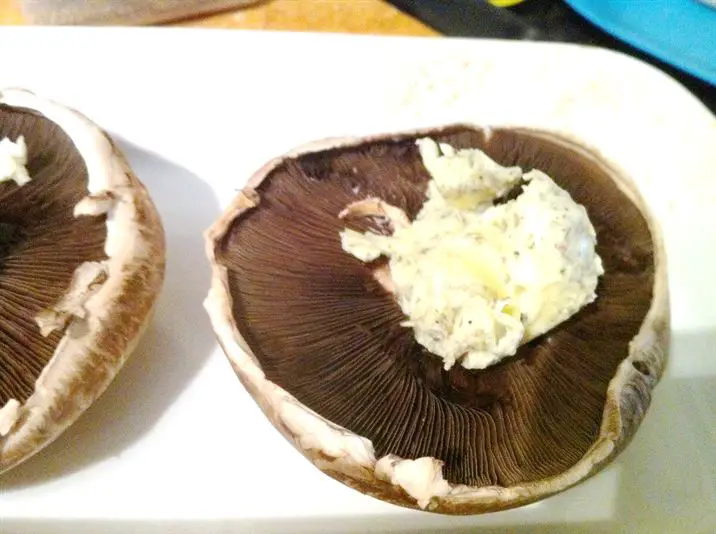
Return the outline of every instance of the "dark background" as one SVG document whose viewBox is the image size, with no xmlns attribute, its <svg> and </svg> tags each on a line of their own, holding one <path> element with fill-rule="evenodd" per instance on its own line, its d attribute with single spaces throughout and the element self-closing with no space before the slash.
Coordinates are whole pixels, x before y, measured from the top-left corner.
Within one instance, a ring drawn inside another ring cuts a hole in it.
<svg viewBox="0 0 716 534">
<path fill-rule="evenodd" d="M 396 7 L 420 20 L 446 36 L 499 38 L 510 39 L 570 42 L 598 46 L 626 53 L 652 64 L 678 80 L 708 107 L 712 112 L 716 114 L 716 87 L 665 63 L 607 34 L 580 16 L 561 0 L 529 0 L 510 8 L 496 8 L 481 0 L 390 0 Z"/>
</svg>

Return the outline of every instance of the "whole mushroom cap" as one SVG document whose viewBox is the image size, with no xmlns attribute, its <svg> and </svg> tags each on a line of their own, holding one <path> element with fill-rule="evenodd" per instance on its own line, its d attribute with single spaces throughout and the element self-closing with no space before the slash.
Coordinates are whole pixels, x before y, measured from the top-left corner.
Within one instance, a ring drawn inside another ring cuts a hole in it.
<svg viewBox="0 0 716 534">
<path fill-rule="evenodd" d="M 574 141 L 551 132 L 517 128 L 486 129 L 468 125 L 452 126 L 366 138 L 329 140 L 311 144 L 272 161 L 257 172 L 206 234 L 208 255 L 213 267 L 212 286 L 205 303 L 218 339 L 239 378 L 275 427 L 307 458 L 328 475 L 367 494 L 403 506 L 450 514 L 477 514 L 521 506 L 569 488 L 599 471 L 625 447 L 642 421 L 666 363 L 669 332 L 669 312 L 665 253 L 660 233 L 632 182 L 602 157 Z M 412 220 L 423 204 L 429 177 L 414 141 L 425 136 L 458 148 L 480 148 L 501 165 L 542 170 L 586 208 L 597 233 L 597 250 L 606 268 L 597 290 L 598 299 L 552 331 L 520 347 L 516 356 L 484 370 L 470 371 L 457 365 L 446 372 L 440 359 L 417 344 L 396 301 L 375 276 L 374 266 L 364 264 L 342 250 L 338 234 L 347 224 L 337 216 L 347 205 L 364 198 L 379 198 L 404 210 Z"/>
<path fill-rule="evenodd" d="M 23 89 L 0 90 L 0 139 L 16 140 L 22 135 L 27 145 L 27 168 L 31 181 L 21 186 L 12 181 L 0 182 L 0 473 L 8 470 L 32 456 L 59 436 L 98 398 L 121 368 L 148 323 L 163 282 L 165 262 L 165 243 L 162 222 L 148 193 L 108 135 L 79 112 Z"/>
</svg>

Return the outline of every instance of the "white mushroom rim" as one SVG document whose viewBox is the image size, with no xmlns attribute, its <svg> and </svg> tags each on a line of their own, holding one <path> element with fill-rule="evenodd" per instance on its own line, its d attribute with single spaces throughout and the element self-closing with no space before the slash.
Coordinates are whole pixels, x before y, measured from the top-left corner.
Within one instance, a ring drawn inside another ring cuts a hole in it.
<svg viewBox="0 0 716 534">
<path fill-rule="evenodd" d="M 0 441 L 0 453 L 16 447 L 48 423 L 45 407 L 53 405 L 59 398 L 63 385 L 75 369 L 76 362 L 64 356 L 84 353 L 93 341 L 84 334 L 88 331 L 98 331 L 109 321 L 110 307 L 107 303 L 113 301 L 121 293 L 122 271 L 128 262 L 150 252 L 139 232 L 134 199 L 136 194 L 130 184 L 126 162 L 120 158 L 108 137 L 90 120 L 76 111 L 23 89 L 12 88 L 0 90 L 0 104 L 36 113 L 57 124 L 71 140 L 85 163 L 88 174 L 87 194 L 74 208 L 74 217 L 106 214 L 105 261 L 83 263 L 76 269 L 70 286 L 61 301 L 35 318 L 42 334 L 46 336 L 57 329 L 67 327 L 51 358 L 36 381 L 34 391 L 24 404 L 11 398 L 0 411 Z M 86 408 L 94 399 L 78 399 L 81 408 Z"/>
<path fill-rule="evenodd" d="M 419 508 L 429 510 L 439 507 L 440 502 L 498 509 L 500 504 L 527 503 L 561 491 L 577 484 L 592 475 L 628 441 L 634 431 L 622 414 L 632 408 L 639 412 L 628 386 L 638 381 L 653 385 L 663 374 L 668 343 L 669 305 L 665 252 L 660 228 L 646 207 L 634 183 L 623 171 L 603 158 L 597 159 L 598 151 L 581 149 L 583 142 L 559 133 L 545 133 L 608 170 L 618 187 L 639 209 L 646 219 L 654 243 L 655 278 L 651 305 L 638 333 L 629 344 L 629 353 L 621 363 L 609 384 L 599 435 L 592 446 L 576 464 L 557 476 L 508 487 L 500 486 L 475 487 L 450 483 L 444 479 L 441 460 L 431 457 L 407 459 L 392 455 L 376 458 L 371 441 L 329 421 L 302 404 L 291 394 L 267 379 L 252 351 L 239 332 L 232 314 L 232 300 L 228 284 L 227 270 L 216 262 L 214 247 L 217 241 L 227 230 L 236 215 L 259 204 L 254 189 L 268 173 L 289 158 L 336 148 L 354 146 L 365 140 L 361 138 L 331 138 L 299 147 L 265 165 L 249 180 L 245 190 L 234 199 L 221 218 L 206 233 L 206 252 L 212 263 L 212 284 L 204 304 L 219 342 L 237 374 L 266 415 L 291 443 L 305 455 L 323 455 L 335 471 L 354 476 L 356 466 L 366 470 L 368 477 L 400 488 L 411 497 Z M 427 129 L 415 132 L 418 136 L 428 136 L 431 131 Z"/>
</svg>

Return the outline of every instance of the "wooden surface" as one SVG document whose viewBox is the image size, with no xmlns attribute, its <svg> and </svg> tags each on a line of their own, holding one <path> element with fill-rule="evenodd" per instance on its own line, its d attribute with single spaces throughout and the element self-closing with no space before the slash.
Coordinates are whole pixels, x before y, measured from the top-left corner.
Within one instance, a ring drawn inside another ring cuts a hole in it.
<svg viewBox="0 0 716 534">
<path fill-rule="evenodd" d="M 23 20 L 22 15 L 16 0 L 0 0 L 0 24 L 4 25 L 13 24 L 22 24 Z"/>
<path fill-rule="evenodd" d="M 319 31 L 403 35 L 436 35 L 436 32 L 381 0 L 271 0 L 259 3 L 255 6 L 229 12 L 174 23 L 170 25 L 213 28 L 261 29 L 303 31 Z M 25 23 L 17 0 L 0 0 L 0 24 L 21 24 Z"/>
</svg>

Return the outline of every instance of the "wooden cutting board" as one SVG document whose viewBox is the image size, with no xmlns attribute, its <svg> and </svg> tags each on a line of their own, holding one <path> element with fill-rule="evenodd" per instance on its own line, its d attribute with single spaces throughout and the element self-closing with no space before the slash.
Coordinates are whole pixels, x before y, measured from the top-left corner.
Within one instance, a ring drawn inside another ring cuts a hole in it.
<svg viewBox="0 0 716 534">
<path fill-rule="evenodd" d="M 258 29 L 304 31 L 322 31 L 395 35 L 437 35 L 436 32 L 382 0 L 279 0 L 254 2 L 250 6 L 248 1 L 244 0 L 244 4 L 249 6 L 214 12 L 196 12 L 192 17 L 166 22 L 171 25 L 220 28 Z M 0 24 L 13 25 L 28 23 L 38 23 L 22 12 L 23 5 L 34 2 L 38 4 L 55 2 L 64 0 L 0 0 Z M 102 3 L 123 3 L 123 0 L 98 0 Z M 89 4 L 94 3 L 74 0 L 78 4 Z M 131 0 L 131 4 L 136 4 L 137 0 Z M 197 4 L 191 1 L 187 4 Z"/>
<path fill-rule="evenodd" d="M 89 0 L 16 0 L 26 20 L 34 24 L 153 24 L 225 10 L 242 7 L 256 2 L 256 0 Z"/>
</svg>

